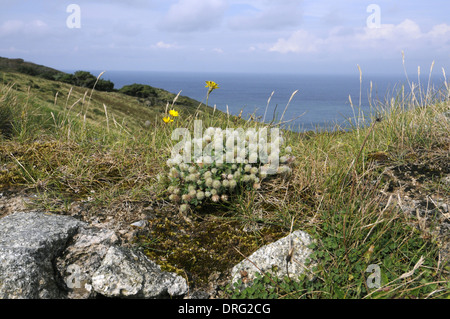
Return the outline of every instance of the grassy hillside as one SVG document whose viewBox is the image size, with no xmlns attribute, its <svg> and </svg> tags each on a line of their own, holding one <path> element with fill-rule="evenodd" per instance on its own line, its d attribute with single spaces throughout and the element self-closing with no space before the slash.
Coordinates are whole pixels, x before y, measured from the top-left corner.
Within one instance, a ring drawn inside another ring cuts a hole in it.
<svg viewBox="0 0 450 319">
<path fill-rule="evenodd" d="M 2 72 L 0 91 L 0 124 L 2 132 L 0 148 L 0 188 L 24 190 L 36 195 L 33 205 L 46 210 L 101 221 L 117 220 L 127 223 L 146 218 L 148 225 L 133 242 L 166 270 L 175 271 L 187 277 L 193 289 L 206 286 L 212 281 L 224 283 L 220 296 L 226 298 L 443 298 L 450 296 L 449 277 L 449 226 L 448 206 L 450 195 L 450 148 L 449 87 L 436 91 L 416 92 L 406 89 L 375 104 L 381 121 L 372 120 L 348 132 L 298 133 L 285 130 L 283 138 L 295 160 L 290 163 L 290 174 L 276 175 L 249 186 L 243 186 L 219 201 L 205 200 L 196 193 L 192 199 L 190 185 L 181 183 L 167 165 L 176 142 L 170 138 L 175 128 L 188 128 L 192 133 L 195 118 L 203 120 L 203 127 L 258 129 L 265 126 L 250 119 L 245 121 L 202 106 L 197 114 L 198 102 L 157 90 L 157 102 L 150 105 L 143 99 L 116 92 L 102 92 L 16 73 Z M 313 257 L 318 263 L 313 281 L 293 282 L 289 279 L 273 282 L 263 276 L 253 287 L 242 292 L 226 285 L 227 270 L 262 245 L 273 241 L 297 229 L 309 232 L 316 240 Z M 381 270 L 380 287 L 372 288 L 367 285 L 370 273 L 366 271 L 369 265 L 378 265 Z M 188 211 L 181 210 L 176 194 L 185 195 L 191 204 Z M 171 108 L 180 113 L 171 122 L 162 121 Z M 225 165 L 222 172 L 226 175 L 236 168 Z M 192 174 L 206 168 L 201 164 L 191 169 Z M 201 179 L 196 186 L 205 185 Z"/>
<path fill-rule="evenodd" d="M 0 57 L 0 70 L 7 72 L 12 72 L 25 73 L 31 75 L 45 75 L 47 76 L 64 75 L 65 73 L 52 68 L 25 61 L 22 59 L 11 59 Z"/>
<path fill-rule="evenodd" d="M 158 116 L 166 112 L 167 103 L 172 105 L 175 95 L 162 89 L 154 88 L 153 102 L 149 107 L 145 99 L 131 96 L 117 92 L 101 92 L 82 87 L 75 86 L 65 83 L 19 73 L 0 72 L 0 78 L 3 83 L 5 92 L 15 92 L 15 96 L 32 104 L 29 109 L 40 109 L 44 112 L 67 112 L 78 117 L 86 117 L 86 120 L 92 123 L 101 124 L 106 121 L 105 108 L 109 115 L 119 123 L 126 121 L 128 125 L 136 129 L 143 126 L 147 120 L 154 120 Z M 201 102 L 180 95 L 174 104 L 185 117 L 195 111 Z M 205 112 L 206 106 L 202 105 L 200 110 Z"/>
</svg>

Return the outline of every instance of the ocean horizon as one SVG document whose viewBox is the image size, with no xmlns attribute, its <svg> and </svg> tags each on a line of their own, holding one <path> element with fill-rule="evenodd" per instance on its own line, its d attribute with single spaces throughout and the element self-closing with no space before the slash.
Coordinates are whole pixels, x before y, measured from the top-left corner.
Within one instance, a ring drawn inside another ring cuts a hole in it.
<svg viewBox="0 0 450 319">
<path fill-rule="evenodd" d="M 360 88 L 360 75 L 320 75 L 286 74 L 220 73 L 173 72 L 139 71 L 106 71 L 101 78 L 114 82 L 116 90 L 134 83 L 150 85 L 177 94 L 181 91 L 181 95 L 206 103 L 206 94 L 205 81 L 214 81 L 219 85 L 219 89 L 213 91 L 209 98 L 208 105 L 212 107 L 216 106 L 218 110 L 238 116 L 242 111 L 242 116 L 247 119 L 252 113 L 266 122 L 270 122 L 275 119 L 275 123 L 289 121 L 282 127 L 297 131 L 347 129 L 364 118 L 366 124 L 370 123 L 369 119 L 378 112 L 377 107 L 386 100 L 396 96 L 397 92 L 404 85 L 406 94 L 410 93 L 408 80 L 418 83 L 417 77 L 402 75 L 363 75 Z M 433 74 L 430 86 L 437 88 L 435 83 L 443 83 L 443 79 Z M 424 75 L 420 79 L 423 90 L 427 90 L 429 77 Z M 97 77 L 102 71 L 88 71 Z M 293 97 L 286 110 L 287 105 L 294 91 L 298 91 Z"/>
</svg>

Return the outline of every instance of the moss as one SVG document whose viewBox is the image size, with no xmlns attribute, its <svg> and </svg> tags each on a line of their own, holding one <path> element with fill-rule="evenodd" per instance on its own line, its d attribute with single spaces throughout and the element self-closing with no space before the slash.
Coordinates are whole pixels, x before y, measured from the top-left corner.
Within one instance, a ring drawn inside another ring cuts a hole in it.
<svg viewBox="0 0 450 319">
<path fill-rule="evenodd" d="M 190 286 L 197 287 L 207 285 L 209 276 L 216 272 L 223 274 L 244 258 L 241 254 L 248 256 L 262 246 L 278 239 L 286 235 L 286 231 L 277 226 L 267 226 L 256 232 L 244 232 L 242 223 L 229 218 L 223 218 L 212 215 L 207 215 L 197 219 L 196 221 L 188 222 L 181 218 L 160 218 L 152 221 L 149 233 L 138 238 L 138 244 L 142 246 L 148 257 L 156 262 L 161 266 L 162 270 L 175 272 L 183 276 L 187 274 Z"/>
</svg>

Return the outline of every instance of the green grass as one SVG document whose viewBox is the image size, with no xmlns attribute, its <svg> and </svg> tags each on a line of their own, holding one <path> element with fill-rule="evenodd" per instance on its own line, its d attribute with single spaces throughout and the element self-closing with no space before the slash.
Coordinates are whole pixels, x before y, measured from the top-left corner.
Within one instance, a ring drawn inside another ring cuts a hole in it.
<svg viewBox="0 0 450 319">
<path fill-rule="evenodd" d="M 300 133 L 285 131 L 284 136 L 296 159 L 292 164 L 293 174 L 288 178 L 274 178 L 261 185 L 261 189 L 244 191 L 235 195 L 227 204 L 212 204 L 193 209 L 188 216 L 180 217 L 177 205 L 168 201 L 167 187 L 158 178 L 168 172 L 166 162 L 176 141 L 170 139 L 174 127 L 186 127 L 192 130 L 198 103 L 159 90 L 159 104 L 148 107 L 137 99 L 117 92 L 98 92 L 16 73 L 2 73 L 0 92 L 0 121 L 2 136 L 0 146 L 0 188 L 5 189 L 22 189 L 39 195 L 33 205 L 54 212 L 68 213 L 72 203 L 89 201 L 91 215 L 106 210 L 113 214 L 123 208 L 124 203 L 140 204 L 153 208 L 152 228 L 135 240 L 136 244 L 164 268 L 187 276 L 192 287 L 203 287 L 213 271 L 224 272 L 243 258 L 238 252 L 249 255 L 262 245 L 287 235 L 294 219 L 293 230 L 303 229 L 316 239 L 312 259 L 318 262 L 314 280 L 296 283 L 288 279 L 270 279 L 264 275 L 244 292 L 225 285 L 222 289 L 222 298 L 445 298 L 450 296 L 448 259 L 442 259 L 439 251 L 442 239 L 436 230 L 439 220 L 431 220 L 425 225 L 418 217 L 403 213 L 397 200 L 406 194 L 432 194 L 449 201 L 449 185 L 441 180 L 449 173 L 450 121 L 438 117 L 449 109 L 448 87 L 431 94 L 407 93 L 408 89 L 373 106 L 382 119 L 357 126 L 349 132 Z M 205 127 L 262 127 L 261 123 L 228 115 L 201 105 L 199 117 Z M 377 264 L 381 270 L 381 288 L 374 289 L 367 286 L 367 266 Z M 172 124 L 162 122 L 167 110 L 174 107 L 180 114 Z M 420 167 L 420 172 L 408 171 L 416 183 L 399 174 L 395 180 L 389 174 L 403 172 L 411 167 Z M 412 275 L 401 277 L 415 268 L 419 265 Z"/>
</svg>

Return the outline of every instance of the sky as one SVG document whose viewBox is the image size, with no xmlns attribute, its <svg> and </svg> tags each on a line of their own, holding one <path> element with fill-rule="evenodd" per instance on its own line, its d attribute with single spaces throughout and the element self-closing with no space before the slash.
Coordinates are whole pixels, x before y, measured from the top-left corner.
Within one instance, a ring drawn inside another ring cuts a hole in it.
<svg viewBox="0 0 450 319">
<path fill-rule="evenodd" d="M 351 74 L 359 72 L 358 65 L 364 73 L 403 74 L 403 66 L 412 73 L 421 68 L 423 73 L 429 72 L 433 63 L 433 72 L 440 73 L 443 67 L 450 74 L 450 4 L 447 0 L 414 1 L 408 0 L 242 0 L 68 0 L 0 0 L 0 57 L 17 58 L 63 70 L 229 72 L 327 74 Z"/>
</svg>

